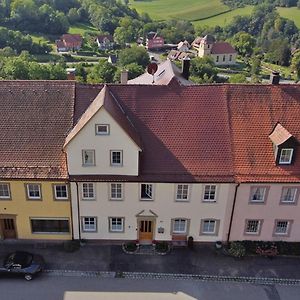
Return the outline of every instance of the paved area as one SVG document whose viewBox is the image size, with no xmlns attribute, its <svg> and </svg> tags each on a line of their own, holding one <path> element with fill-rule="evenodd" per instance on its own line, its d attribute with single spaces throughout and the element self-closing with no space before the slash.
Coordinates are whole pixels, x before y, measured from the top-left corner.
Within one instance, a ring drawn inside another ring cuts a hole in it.
<svg viewBox="0 0 300 300">
<path fill-rule="evenodd" d="M 159 255 L 135 255 L 125 254 L 122 250 L 121 246 L 117 245 L 87 244 L 76 251 L 71 253 L 65 251 L 62 244 L 33 243 L 17 241 L 12 242 L 0 241 L 0 259 L 2 259 L 6 253 L 17 250 L 24 250 L 43 255 L 47 264 L 46 268 L 50 270 L 99 271 L 120 273 L 125 272 L 160 273 L 183 274 L 191 274 L 217 276 L 272 278 L 300 279 L 300 258 L 296 257 L 278 257 L 271 259 L 260 257 L 246 257 L 242 259 L 236 259 L 217 252 L 210 246 L 199 246 L 191 250 L 187 248 L 175 248 L 168 254 L 163 256 Z"/>
</svg>

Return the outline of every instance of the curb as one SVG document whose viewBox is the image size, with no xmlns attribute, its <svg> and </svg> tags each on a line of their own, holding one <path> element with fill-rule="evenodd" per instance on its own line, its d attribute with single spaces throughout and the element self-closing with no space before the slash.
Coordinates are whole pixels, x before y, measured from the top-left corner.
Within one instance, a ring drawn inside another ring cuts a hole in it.
<svg viewBox="0 0 300 300">
<path fill-rule="evenodd" d="M 212 281 L 217 282 L 228 282 L 245 283 L 261 285 L 300 285 L 300 279 L 271 278 L 265 277 L 257 277 L 235 276 L 228 276 L 206 275 L 182 274 L 161 273 L 157 273 L 129 272 L 125 272 L 119 271 L 115 272 L 95 271 L 87 271 L 65 270 L 50 270 L 43 270 L 47 275 L 52 276 L 80 277 L 97 278 L 121 278 L 142 280 L 143 279 L 184 280 Z"/>
</svg>

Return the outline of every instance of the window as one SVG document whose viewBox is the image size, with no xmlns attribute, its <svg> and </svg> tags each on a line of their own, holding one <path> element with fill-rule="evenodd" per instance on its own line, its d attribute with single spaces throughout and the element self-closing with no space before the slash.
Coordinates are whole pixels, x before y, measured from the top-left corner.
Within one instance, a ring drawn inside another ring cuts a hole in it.
<svg viewBox="0 0 300 300">
<path fill-rule="evenodd" d="M 27 189 L 27 195 L 28 199 L 41 199 L 41 189 L 40 184 L 28 184 L 26 185 Z"/>
<path fill-rule="evenodd" d="M 115 217 L 111 217 L 110 219 L 109 217 L 109 231 L 112 232 L 124 232 L 124 218 Z"/>
<path fill-rule="evenodd" d="M 246 220 L 246 224 L 245 233 L 248 234 L 259 234 L 260 232 L 261 224 L 261 220 Z"/>
<path fill-rule="evenodd" d="M 227 56 L 223 55 L 223 62 L 225 62 L 226 57 Z"/>
<path fill-rule="evenodd" d="M 0 199 L 10 199 L 10 187 L 8 183 L 0 183 Z"/>
<path fill-rule="evenodd" d="M 31 219 L 31 225 L 32 233 L 69 233 L 69 220 L 65 219 Z"/>
<path fill-rule="evenodd" d="M 57 200 L 64 199 L 68 199 L 68 192 L 67 185 L 54 185 L 54 187 L 55 199 L 59 199 Z"/>
<path fill-rule="evenodd" d="M 111 183 L 110 186 L 110 192 L 111 190 L 110 198 L 113 200 L 121 200 L 122 198 L 122 184 L 120 183 Z"/>
<path fill-rule="evenodd" d="M 266 199 L 267 189 L 266 187 L 252 187 L 251 190 L 250 202 L 264 203 Z"/>
<path fill-rule="evenodd" d="M 85 200 L 95 199 L 95 188 L 94 183 L 83 183 L 82 186 L 82 199 Z"/>
<path fill-rule="evenodd" d="M 232 55 L 229 56 L 229 61 L 232 61 Z"/>
<path fill-rule="evenodd" d="M 204 234 L 209 234 L 213 235 L 216 234 L 216 220 L 202 220 L 201 233 Z"/>
<path fill-rule="evenodd" d="M 122 151 L 118 150 L 112 150 L 111 152 L 110 150 L 111 158 L 111 165 L 114 166 L 122 166 Z"/>
<path fill-rule="evenodd" d="M 95 217 L 83 217 L 82 220 L 82 228 L 84 232 L 96 232 L 97 230 L 97 218 Z"/>
<path fill-rule="evenodd" d="M 219 56 L 216 56 L 216 62 L 219 62 Z"/>
<path fill-rule="evenodd" d="M 188 200 L 189 192 L 189 185 L 185 184 L 179 184 L 177 185 L 176 200 L 180 201 L 184 201 Z"/>
<path fill-rule="evenodd" d="M 144 200 L 153 200 L 153 191 L 152 184 L 141 184 L 141 199 Z"/>
<path fill-rule="evenodd" d="M 187 220 L 185 219 L 174 219 L 173 224 L 173 233 L 178 234 L 186 234 L 187 232 Z"/>
<path fill-rule="evenodd" d="M 291 164 L 293 152 L 293 149 L 289 149 L 285 148 L 283 149 L 281 149 L 281 151 L 279 160 L 279 164 Z"/>
<path fill-rule="evenodd" d="M 288 235 L 290 230 L 290 225 L 291 221 L 285 220 L 276 220 L 275 223 L 275 229 L 274 234 L 277 235 Z"/>
<path fill-rule="evenodd" d="M 281 199 L 281 203 L 295 203 L 296 201 L 298 190 L 297 188 L 293 187 L 283 187 L 282 192 Z"/>
<path fill-rule="evenodd" d="M 204 190 L 203 201 L 208 202 L 216 202 L 216 185 L 205 185 Z"/>
<path fill-rule="evenodd" d="M 110 128 L 108 124 L 97 124 L 96 123 L 95 128 L 96 135 L 109 135 L 110 133 Z"/>
<path fill-rule="evenodd" d="M 95 164 L 95 151 L 93 150 L 82 150 L 82 154 L 83 166 L 94 166 Z"/>
</svg>

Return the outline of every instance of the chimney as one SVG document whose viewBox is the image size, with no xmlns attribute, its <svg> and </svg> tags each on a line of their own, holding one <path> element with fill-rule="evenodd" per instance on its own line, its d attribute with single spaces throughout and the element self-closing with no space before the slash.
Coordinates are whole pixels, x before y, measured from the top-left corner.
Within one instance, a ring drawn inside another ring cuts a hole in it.
<svg viewBox="0 0 300 300">
<path fill-rule="evenodd" d="M 279 84 L 280 80 L 280 76 L 279 72 L 277 72 L 273 71 L 270 76 L 270 84 L 277 85 Z"/>
<path fill-rule="evenodd" d="M 121 84 L 127 84 L 128 78 L 128 71 L 126 70 L 122 70 L 121 73 L 121 79 L 120 77 Z"/>
<path fill-rule="evenodd" d="M 190 66 L 190 59 L 189 57 L 185 57 L 182 61 L 182 76 L 187 80 L 189 79 L 190 71 L 189 72 Z"/>
</svg>

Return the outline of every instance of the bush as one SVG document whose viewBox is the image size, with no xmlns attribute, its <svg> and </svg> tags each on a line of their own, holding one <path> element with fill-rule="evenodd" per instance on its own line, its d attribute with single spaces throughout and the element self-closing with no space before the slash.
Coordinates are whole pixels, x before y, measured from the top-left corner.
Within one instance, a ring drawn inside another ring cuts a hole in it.
<svg viewBox="0 0 300 300">
<path fill-rule="evenodd" d="M 228 251 L 230 252 L 228 253 L 234 257 L 240 258 L 245 256 L 246 252 L 246 249 L 242 242 L 232 242 Z"/>
<path fill-rule="evenodd" d="M 129 252 L 135 252 L 137 250 L 137 246 L 136 243 L 132 242 L 129 242 L 124 245 L 124 249 Z"/>
<path fill-rule="evenodd" d="M 169 248 L 169 246 L 167 242 L 157 242 L 155 245 L 155 250 L 160 253 L 164 253 L 168 252 Z"/>
</svg>

